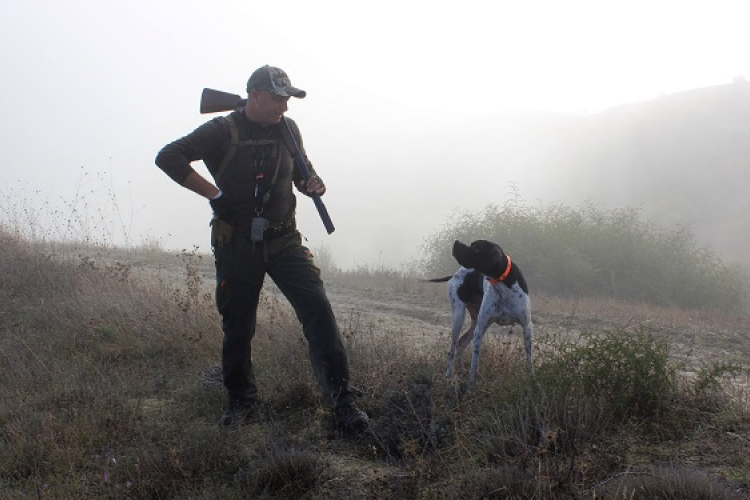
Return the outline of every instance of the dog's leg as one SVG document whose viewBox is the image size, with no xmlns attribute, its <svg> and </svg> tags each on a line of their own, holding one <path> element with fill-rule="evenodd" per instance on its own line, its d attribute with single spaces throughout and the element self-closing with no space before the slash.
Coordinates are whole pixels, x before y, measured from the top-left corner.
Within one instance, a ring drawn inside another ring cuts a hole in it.
<svg viewBox="0 0 750 500">
<path fill-rule="evenodd" d="M 477 375 L 478 369 L 479 357 L 483 338 L 490 324 L 489 319 L 486 314 L 480 314 L 480 315 L 477 321 L 477 325 L 474 330 L 472 358 L 469 379 L 470 386 L 473 386 Z"/>
<path fill-rule="evenodd" d="M 464 334 L 459 341 L 457 357 L 459 361 L 461 361 L 464 350 L 472 339 L 476 328 L 479 311 L 482 303 L 471 301 L 466 303 L 466 310 L 468 311 L 470 319 L 470 327 Z"/>
<path fill-rule="evenodd" d="M 453 310 L 453 318 L 450 349 L 448 355 L 448 362 L 447 366 L 446 377 L 450 378 L 454 376 L 454 367 L 457 349 L 459 344 L 459 335 L 462 329 L 465 317 L 466 310 L 466 306 L 461 300 L 452 300 Z"/>
<path fill-rule="evenodd" d="M 524 347 L 526 363 L 527 370 L 531 371 L 533 366 L 532 361 L 532 348 L 533 328 L 533 323 L 529 320 L 522 325 L 524 338 Z"/>
<path fill-rule="evenodd" d="M 475 318 L 470 318 L 471 322 L 470 326 L 467 330 L 461 337 L 458 343 L 457 351 L 456 355 L 456 359 L 460 361 L 462 359 L 464 350 L 473 338 L 473 334 L 475 330 L 477 322 Z"/>
<path fill-rule="evenodd" d="M 527 370 L 531 371 L 533 366 L 532 359 L 532 346 L 534 326 L 531 320 L 530 307 L 530 302 L 528 296 L 525 295 L 522 309 L 517 313 L 523 330 L 524 342 L 524 350 Z"/>
</svg>

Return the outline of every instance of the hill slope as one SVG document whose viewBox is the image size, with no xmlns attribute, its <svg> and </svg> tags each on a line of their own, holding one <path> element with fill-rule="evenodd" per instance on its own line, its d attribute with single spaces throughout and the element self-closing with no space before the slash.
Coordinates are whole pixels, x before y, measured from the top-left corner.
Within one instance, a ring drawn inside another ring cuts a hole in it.
<svg viewBox="0 0 750 500">
<path fill-rule="evenodd" d="M 738 81 L 732 84 L 700 89 L 662 97 L 647 102 L 619 107 L 597 115 L 571 120 L 563 136 L 547 137 L 542 142 L 553 172 L 546 186 L 546 197 L 572 202 L 589 200 L 611 208 L 626 205 L 642 206 L 645 215 L 664 226 L 689 225 L 699 238 L 727 260 L 749 265 L 750 219 L 747 215 L 750 211 L 750 133 L 750 82 Z"/>
</svg>

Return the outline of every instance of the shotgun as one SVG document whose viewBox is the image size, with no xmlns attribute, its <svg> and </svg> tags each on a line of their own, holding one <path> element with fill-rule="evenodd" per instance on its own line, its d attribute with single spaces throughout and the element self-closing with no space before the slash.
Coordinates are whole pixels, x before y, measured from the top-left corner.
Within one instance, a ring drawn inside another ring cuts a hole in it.
<svg viewBox="0 0 750 500">
<path fill-rule="evenodd" d="M 245 105 L 247 100 L 242 98 L 238 95 L 212 89 L 208 88 L 204 88 L 202 94 L 200 104 L 200 114 L 220 112 L 233 110 Z"/>
<path fill-rule="evenodd" d="M 204 88 L 201 96 L 200 109 L 200 113 L 210 113 L 228 111 L 236 109 L 246 104 L 247 100 L 242 98 L 238 95 L 208 88 Z M 286 117 L 282 116 L 281 121 L 281 132 L 284 137 L 285 141 L 291 148 L 294 158 L 294 162 L 302 179 L 307 182 L 311 176 L 307 164 L 295 139 Z M 326 229 L 328 234 L 331 234 L 335 228 L 320 195 L 313 193 L 311 196 Z"/>
</svg>

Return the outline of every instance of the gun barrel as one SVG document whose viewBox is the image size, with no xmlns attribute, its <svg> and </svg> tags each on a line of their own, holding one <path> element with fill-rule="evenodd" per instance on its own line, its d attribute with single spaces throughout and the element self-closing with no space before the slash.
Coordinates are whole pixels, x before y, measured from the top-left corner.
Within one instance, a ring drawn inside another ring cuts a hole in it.
<svg viewBox="0 0 750 500">
<path fill-rule="evenodd" d="M 295 139 L 286 117 L 282 116 L 282 133 L 287 135 L 288 139 L 292 146 L 295 160 L 295 164 L 302 179 L 306 181 L 310 179 L 311 175 L 304 157 Z M 311 196 L 328 234 L 330 234 L 335 231 L 335 227 L 324 203 L 319 194 L 312 194 Z"/>
</svg>

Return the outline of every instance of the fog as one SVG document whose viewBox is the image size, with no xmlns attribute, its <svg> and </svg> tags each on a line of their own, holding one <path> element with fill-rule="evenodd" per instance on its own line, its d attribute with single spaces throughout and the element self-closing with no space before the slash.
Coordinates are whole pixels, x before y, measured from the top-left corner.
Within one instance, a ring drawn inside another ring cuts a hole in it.
<svg viewBox="0 0 750 500">
<path fill-rule="evenodd" d="M 297 223 L 311 248 L 329 248 L 339 266 L 404 265 L 418 256 L 422 240 L 442 227 L 455 212 L 504 203 L 512 189 L 531 202 L 592 199 L 606 204 L 618 190 L 570 180 L 576 174 L 575 149 L 560 142 L 585 137 L 566 134 L 572 119 L 599 116 L 619 107 L 686 91 L 729 83 L 743 75 L 750 76 L 750 31 L 746 30 L 741 0 L 689 4 L 667 1 L 597 2 L 593 1 L 467 2 L 315 2 L 179 1 L 142 2 L 29 0 L 4 6 L 0 26 L 2 141 L 1 224 L 17 222 L 21 208 L 33 213 L 34 224 L 60 225 L 54 213 L 79 217 L 104 215 L 112 244 L 156 243 L 167 249 L 194 248 L 208 252 L 209 203 L 174 183 L 153 164 L 158 149 L 213 117 L 198 114 L 199 95 L 205 86 L 242 94 L 249 74 L 264 63 L 282 67 L 309 97 L 291 101 L 288 115 L 299 123 L 308 155 L 328 187 L 324 200 L 337 230 L 328 236 L 310 199 L 299 197 Z M 205 175 L 205 167 L 199 161 L 194 168 Z"/>
</svg>

